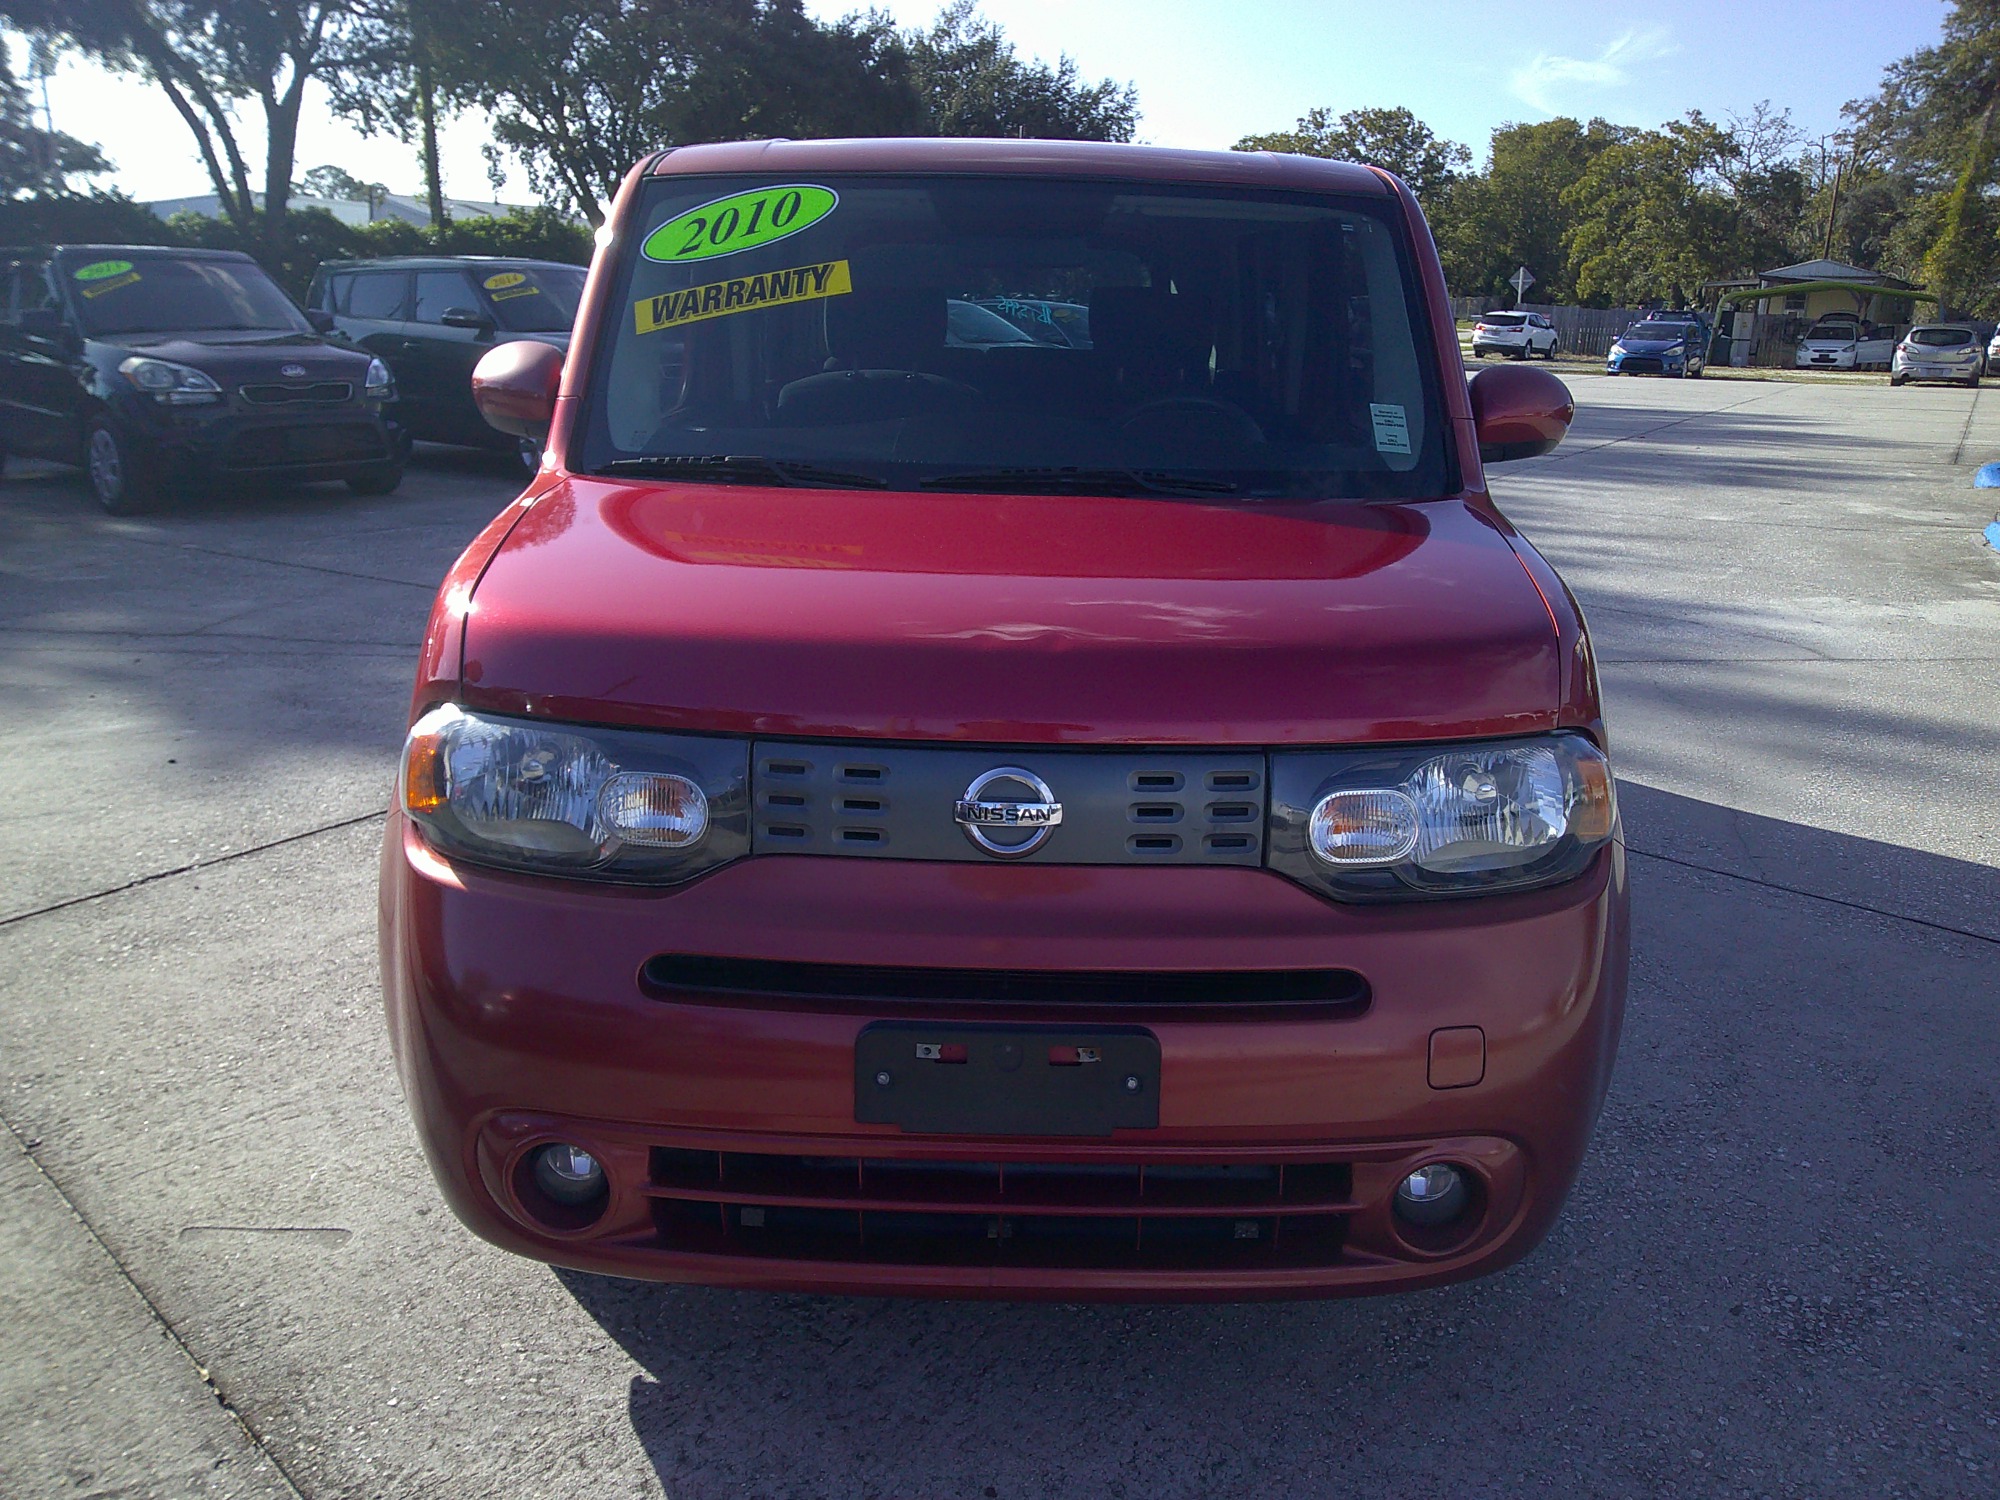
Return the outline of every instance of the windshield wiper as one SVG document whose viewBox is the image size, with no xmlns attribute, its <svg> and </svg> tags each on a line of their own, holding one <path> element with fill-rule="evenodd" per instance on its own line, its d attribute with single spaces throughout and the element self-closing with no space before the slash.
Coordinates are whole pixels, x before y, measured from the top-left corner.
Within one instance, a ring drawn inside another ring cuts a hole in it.
<svg viewBox="0 0 2000 1500">
<path fill-rule="evenodd" d="M 1232 495 L 1242 487 L 1232 481 L 1203 478 L 1163 471 L 1120 468 L 1024 467 L 964 471 L 930 476 L 919 483 L 922 489 L 969 492 L 1005 492 L 1090 495 L 1153 495 L 1191 497 Z"/>
<path fill-rule="evenodd" d="M 887 489 L 887 481 L 878 477 L 755 455 L 647 455 L 613 460 L 599 466 L 597 472 L 608 474 L 630 473 L 693 481 L 804 487 Z"/>
</svg>

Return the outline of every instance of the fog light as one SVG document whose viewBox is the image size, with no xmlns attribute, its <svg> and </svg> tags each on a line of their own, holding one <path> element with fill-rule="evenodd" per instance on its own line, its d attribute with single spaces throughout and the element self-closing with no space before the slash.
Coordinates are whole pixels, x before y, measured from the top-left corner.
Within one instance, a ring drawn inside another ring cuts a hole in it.
<svg viewBox="0 0 2000 1500">
<path fill-rule="evenodd" d="M 606 1191 L 605 1172 L 595 1158 L 581 1148 L 567 1143 L 556 1143 L 541 1148 L 534 1157 L 533 1174 L 536 1186 L 553 1201 L 570 1206 L 588 1204 Z"/>
<path fill-rule="evenodd" d="M 1421 1167 L 1404 1178 L 1397 1188 L 1394 1199 L 1394 1209 L 1397 1216 L 1409 1224 L 1425 1227 L 1435 1227 L 1450 1223 L 1465 1209 L 1471 1193 L 1461 1168 L 1445 1163 L 1435 1163 Z"/>
</svg>

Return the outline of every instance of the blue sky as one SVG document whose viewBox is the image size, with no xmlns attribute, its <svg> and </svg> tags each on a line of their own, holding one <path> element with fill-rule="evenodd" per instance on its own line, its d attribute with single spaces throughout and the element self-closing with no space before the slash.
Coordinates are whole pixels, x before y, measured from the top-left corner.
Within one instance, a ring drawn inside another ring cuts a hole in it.
<svg viewBox="0 0 2000 1500">
<path fill-rule="evenodd" d="M 1312 106 L 1406 105 L 1441 134 L 1469 144 L 1480 157 L 1495 125 L 1565 113 L 1651 127 L 1695 107 L 1721 119 L 1768 98 L 1814 137 L 1838 129 L 1840 105 L 1873 89 L 1887 63 L 1937 39 L 1945 7 L 1939 0 L 1664 0 L 1643 7 L 1599 0 L 1400 0 L 984 0 L 984 9 L 1026 53 L 1050 59 L 1067 51 L 1090 79 L 1109 76 L 1140 89 L 1142 140 L 1179 147 L 1224 148 L 1246 133 L 1286 127 Z M 153 87 L 71 62 L 59 72 L 49 91 L 57 127 L 100 143 L 118 168 L 112 182 L 142 200 L 208 191 L 186 129 Z M 411 149 L 389 139 L 362 140 L 321 108 L 302 122 L 298 171 L 329 161 L 400 191 L 415 191 L 419 175 Z M 478 146 L 486 137 L 483 120 L 456 120 L 445 133 L 446 190 L 464 198 L 490 195 Z M 942 0 L 874 0 L 906 26 L 929 22 Z M 851 0 L 806 0 L 809 11 L 828 19 L 858 8 Z M 518 170 L 503 191 L 512 200 L 530 196 Z"/>
</svg>

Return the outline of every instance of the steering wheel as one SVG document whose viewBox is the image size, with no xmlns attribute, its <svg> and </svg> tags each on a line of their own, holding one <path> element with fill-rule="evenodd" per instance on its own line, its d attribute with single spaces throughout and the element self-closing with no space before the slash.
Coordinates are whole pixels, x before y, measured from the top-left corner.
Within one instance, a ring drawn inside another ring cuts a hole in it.
<svg viewBox="0 0 2000 1500">
<path fill-rule="evenodd" d="M 1193 422 L 1199 432 L 1204 421 L 1213 430 L 1218 419 L 1230 429 L 1227 434 L 1232 440 L 1247 444 L 1263 444 L 1265 436 L 1260 426 L 1248 412 L 1230 402 L 1214 397 L 1183 394 L 1156 399 L 1143 403 L 1126 414 L 1119 423 L 1120 432 L 1128 432 L 1140 424 L 1165 418 L 1179 420 L 1183 436 L 1188 422 Z"/>
</svg>

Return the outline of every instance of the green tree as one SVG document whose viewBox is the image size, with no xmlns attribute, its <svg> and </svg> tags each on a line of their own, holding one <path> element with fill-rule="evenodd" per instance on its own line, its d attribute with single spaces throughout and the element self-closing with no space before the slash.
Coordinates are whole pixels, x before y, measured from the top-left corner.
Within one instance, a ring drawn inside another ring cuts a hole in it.
<svg viewBox="0 0 2000 1500">
<path fill-rule="evenodd" d="M 495 139 L 519 155 L 537 192 L 599 224 L 620 181 L 635 161 L 661 146 L 751 137 L 902 134 L 917 129 L 923 118 L 901 45 L 888 21 L 877 14 L 821 26 L 806 15 L 800 0 L 684 0 L 669 6 L 651 0 L 466 0 L 454 7 L 450 32 L 435 39 L 439 85 L 491 113 Z"/>
<path fill-rule="evenodd" d="M 1565 241 L 1577 296 L 1585 302 L 1628 305 L 1663 298 L 1682 303 L 1696 298 L 1702 283 L 1732 270 L 1737 212 L 1719 173 L 1740 151 L 1732 136 L 1695 112 L 1656 131 L 1639 131 L 1599 152 L 1581 177 L 1561 194 L 1562 206 L 1574 219 Z"/>
<path fill-rule="evenodd" d="M 295 190 L 299 196 L 327 200 L 360 201 L 367 203 L 372 210 L 379 207 L 389 192 L 383 184 L 363 181 L 337 165 L 320 165 L 308 170 Z"/>
<path fill-rule="evenodd" d="M 1560 117 L 1545 122 L 1503 125 L 1492 132 L 1488 170 L 1453 182 L 1442 204 L 1429 212 L 1450 286 L 1468 295 L 1511 296 L 1508 280 L 1519 266 L 1526 265 L 1538 280 L 1533 292 L 1536 301 L 1569 302 L 1577 295 L 1568 264 L 1567 238 L 1577 217 L 1563 197 L 1604 149 L 1630 137 L 1634 132 L 1595 118 L 1586 125 L 1572 118 Z"/>
<path fill-rule="evenodd" d="M 463 7 L 452 0 L 351 0 L 355 15 L 344 68 L 326 80 L 335 111 L 354 121 L 367 134 L 387 134 L 419 147 L 419 160 L 432 227 L 441 227 L 447 219 L 438 142 L 440 119 L 473 101 L 473 92 L 464 81 L 440 73 L 439 58 L 446 49 L 442 41 L 462 19 Z"/>
<path fill-rule="evenodd" d="M 1065 53 L 1054 66 L 1022 61 L 999 27 L 978 15 L 976 0 L 953 0 L 928 30 L 912 30 L 901 38 L 909 60 L 910 79 L 923 103 L 923 133 L 948 136 L 1130 141 L 1139 119 L 1136 89 L 1105 79 L 1093 84 L 1084 82 L 1074 61 Z"/>
<path fill-rule="evenodd" d="M 1944 20 L 1941 41 L 1891 65 L 1877 94 L 1846 106 L 1850 127 L 1847 143 L 1856 178 L 1877 188 L 1871 227 L 1879 233 L 1883 197 L 1902 196 L 1900 210 L 1881 238 L 1886 257 L 1939 292 L 1947 308 L 1977 315 L 2000 314 L 2000 215 L 1994 207 L 2000 188 L 2000 0 L 1958 0 Z"/>
<path fill-rule="evenodd" d="M 25 90 L 13 74 L 6 47 L 0 45 L 0 197 L 9 198 L 69 193 L 72 177 L 86 177 L 110 171 L 110 165 L 98 148 L 64 133 L 37 126 Z"/>
<path fill-rule="evenodd" d="M 1428 211 L 1471 164 L 1471 151 L 1464 145 L 1438 136 L 1407 108 L 1357 108 L 1335 118 L 1327 108 L 1314 108 L 1291 130 L 1243 137 L 1232 149 L 1243 151 L 1272 151 L 1359 162 L 1385 168 L 1404 180 Z"/>
<path fill-rule="evenodd" d="M 287 252 L 286 216 L 292 184 L 299 119 L 309 81 L 338 69 L 353 18 L 347 0 L 0 0 L 0 19 L 117 70 L 139 73 L 157 84 L 190 130 L 225 215 L 240 237 L 258 244 L 267 263 L 274 266 Z M 261 209 L 237 106 L 255 100 L 263 129 L 264 152 Z"/>
</svg>

